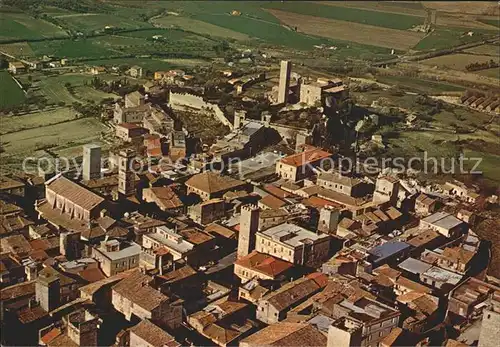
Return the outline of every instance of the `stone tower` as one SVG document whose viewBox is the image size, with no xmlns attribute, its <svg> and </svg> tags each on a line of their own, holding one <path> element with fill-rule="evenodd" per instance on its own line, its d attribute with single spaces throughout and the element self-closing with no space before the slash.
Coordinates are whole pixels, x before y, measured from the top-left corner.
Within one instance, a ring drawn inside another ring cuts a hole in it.
<svg viewBox="0 0 500 347">
<path fill-rule="evenodd" d="M 97 346 L 98 338 L 97 339 L 99 319 L 95 317 L 87 311 L 86 312 L 84 309 L 74 312 L 67 316 L 68 335 L 73 342 L 80 346 Z"/>
<path fill-rule="evenodd" d="M 235 130 L 240 128 L 245 124 L 243 124 L 246 118 L 246 111 L 242 110 L 236 110 L 234 116 L 234 120 L 233 125 Z"/>
<path fill-rule="evenodd" d="M 42 274 L 37 279 L 35 288 L 36 292 L 36 300 L 45 311 L 49 312 L 59 307 L 60 303 L 60 279 L 56 275 Z"/>
<path fill-rule="evenodd" d="M 280 104 L 284 104 L 286 105 L 288 98 L 288 94 L 290 82 L 291 68 L 291 62 L 283 60 L 280 65 L 280 75 L 279 82 L 278 97 L 277 102 Z"/>
<path fill-rule="evenodd" d="M 373 196 L 373 202 L 379 203 L 390 202 L 394 206 L 397 204 L 399 191 L 399 179 L 389 176 L 383 176 L 376 179 L 375 190 Z"/>
<path fill-rule="evenodd" d="M 119 179 L 118 192 L 126 196 L 131 196 L 135 194 L 135 174 L 132 169 L 132 161 L 136 154 L 134 150 L 128 149 L 120 151 L 118 161 L 118 175 Z"/>
<path fill-rule="evenodd" d="M 240 225 L 238 241 L 238 245 L 237 254 L 238 258 L 244 257 L 254 250 L 255 246 L 255 235 L 258 230 L 259 220 L 259 210 L 258 206 L 254 205 L 246 205 L 241 207 Z"/>
<path fill-rule="evenodd" d="M 495 301 L 491 308 L 484 309 L 479 338 L 478 347 L 491 347 L 498 346 L 498 338 L 500 331 L 500 305 L 498 305 Z"/>
<path fill-rule="evenodd" d="M 101 146 L 94 144 L 88 144 L 83 146 L 83 172 L 82 172 L 84 180 L 88 180 L 100 177 L 101 163 Z"/>
<path fill-rule="evenodd" d="M 318 224 L 318 231 L 320 231 L 329 234 L 335 234 L 336 232 L 340 214 L 340 211 L 337 209 L 332 207 L 326 206 L 320 210 L 320 214 Z"/>
</svg>

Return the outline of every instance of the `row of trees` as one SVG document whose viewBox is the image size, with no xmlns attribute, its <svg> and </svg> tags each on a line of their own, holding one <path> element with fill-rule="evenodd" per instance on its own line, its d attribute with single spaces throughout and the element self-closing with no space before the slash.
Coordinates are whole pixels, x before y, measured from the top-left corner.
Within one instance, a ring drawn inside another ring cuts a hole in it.
<svg viewBox="0 0 500 347">
<path fill-rule="evenodd" d="M 496 63 L 492 58 L 490 61 L 481 63 L 479 62 L 469 63 L 471 64 L 466 65 L 465 69 L 468 71 L 476 71 L 493 68 L 499 67 L 500 65 L 497 61 Z"/>
</svg>

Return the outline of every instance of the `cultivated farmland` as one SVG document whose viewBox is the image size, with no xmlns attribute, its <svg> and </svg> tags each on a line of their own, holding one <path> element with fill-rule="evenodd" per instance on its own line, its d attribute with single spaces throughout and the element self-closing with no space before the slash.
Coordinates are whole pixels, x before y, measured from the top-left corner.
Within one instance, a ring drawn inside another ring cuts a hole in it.
<svg viewBox="0 0 500 347">
<path fill-rule="evenodd" d="M 54 110 L 39 112 L 26 114 L 18 116 L 4 116 L 2 119 L 2 126 L 0 130 L 0 134 L 3 135 L 9 133 L 16 132 L 28 129 L 44 127 L 66 121 L 75 119 L 76 112 L 69 108 L 59 108 Z"/>
<path fill-rule="evenodd" d="M 299 31 L 314 35 L 366 44 L 383 47 L 404 50 L 416 45 L 424 36 L 422 33 L 390 29 L 361 24 L 303 15 L 275 10 L 268 10 L 274 15 L 287 25 L 297 27 Z"/>
<path fill-rule="evenodd" d="M 37 39 L 55 37 L 63 37 L 68 35 L 65 31 L 53 24 L 40 19 L 36 19 L 26 14 L 18 13 L 2 13 L 2 20 L 0 20 L 0 42 L 4 41 L 20 39 Z"/>
<path fill-rule="evenodd" d="M 29 44 L 26 42 L 17 42 L 19 43 L 1 44 L 0 47 L 0 51 L 11 55 L 29 57 L 34 55 L 34 53 L 31 48 Z"/>
<path fill-rule="evenodd" d="M 393 29 L 406 30 L 418 25 L 423 24 L 423 18 L 414 16 L 376 11 L 372 11 L 339 6 L 338 7 L 331 3 L 329 6 L 325 5 L 317 4 L 313 6 L 307 2 L 288 2 L 284 3 L 273 2 L 273 3 L 264 5 L 265 8 L 272 9 L 306 15 L 350 22 L 351 23 L 357 23 Z"/>
<path fill-rule="evenodd" d="M 115 15 L 86 13 L 84 14 L 72 14 L 55 16 L 56 19 L 61 22 L 64 27 L 75 31 L 88 32 L 99 30 L 103 30 L 107 27 L 112 27 L 126 29 L 136 29 L 140 28 L 151 27 L 150 23 L 133 20 L 129 18 L 122 17 Z"/>
<path fill-rule="evenodd" d="M 458 70 L 465 70 L 466 66 L 472 63 L 484 63 L 488 62 L 494 58 L 488 55 L 483 55 L 463 54 L 454 54 L 437 57 L 421 61 L 421 63 L 432 66 L 436 66 L 444 68 L 448 68 Z"/>
<path fill-rule="evenodd" d="M 7 71 L 0 71 L 0 108 L 10 106 L 21 104 L 25 99 L 25 95 L 22 90 Z"/>
<path fill-rule="evenodd" d="M 27 155 L 42 147 L 68 147 L 75 146 L 80 144 L 87 143 L 99 138 L 101 132 L 108 130 L 101 122 L 93 118 L 84 118 L 68 122 L 47 126 L 42 129 L 34 128 L 2 135 L 2 142 L 5 152 L 2 156 L 14 155 L 19 156 Z"/>
<path fill-rule="evenodd" d="M 170 16 L 161 17 L 152 21 L 157 26 L 168 28 L 178 28 L 200 34 L 213 36 L 217 37 L 233 39 L 238 40 L 247 40 L 251 38 L 249 36 L 239 32 L 201 21 L 186 17 L 177 16 L 169 15 Z"/>
</svg>

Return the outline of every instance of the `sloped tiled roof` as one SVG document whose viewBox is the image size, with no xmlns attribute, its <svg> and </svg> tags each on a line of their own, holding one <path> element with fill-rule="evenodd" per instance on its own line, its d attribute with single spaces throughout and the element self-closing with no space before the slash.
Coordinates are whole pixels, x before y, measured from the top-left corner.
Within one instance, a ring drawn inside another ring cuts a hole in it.
<svg viewBox="0 0 500 347">
<path fill-rule="evenodd" d="M 149 276 L 140 272 L 140 270 L 136 270 L 117 284 L 113 286 L 113 291 L 119 294 L 130 301 L 135 305 L 139 306 L 146 310 L 152 310 L 160 305 L 165 301 L 168 300 L 168 297 L 152 287 L 149 284 L 153 279 Z"/>
<path fill-rule="evenodd" d="M 240 266 L 262 273 L 266 275 L 274 278 L 294 266 L 293 264 L 273 257 L 269 255 L 253 251 L 253 252 L 244 257 L 239 259 L 234 263 Z"/>
<path fill-rule="evenodd" d="M 167 332 L 148 320 L 142 320 L 142 321 L 130 329 L 130 332 L 136 335 L 145 341 L 150 345 L 156 347 L 161 347 L 165 346 L 172 347 L 180 346 L 180 344 L 176 341 L 174 337 L 167 333 Z"/>
<path fill-rule="evenodd" d="M 317 347 L 326 346 L 328 338 L 312 326 L 305 323 L 293 323 L 281 322 L 269 326 L 242 340 L 246 344 L 250 346 L 312 346 Z"/>
<path fill-rule="evenodd" d="M 70 180 L 63 176 L 58 177 L 53 179 L 46 182 L 47 188 L 53 191 L 57 194 L 67 199 L 76 205 L 84 209 L 89 210 L 94 208 L 104 201 L 104 199 L 91 191 L 85 188 Z"/>
<path fill-rule="evenodd" d="M 185 182 L 186 186 L 192 187 L 207 193 L 215 193 L 234 188 L 244 185 L 246 183 L 239 180 L 232 178 L 228 176 L 222 176 L 215 172 L 208 172 L 208 171 L 193 176 Z"/>
</svg>

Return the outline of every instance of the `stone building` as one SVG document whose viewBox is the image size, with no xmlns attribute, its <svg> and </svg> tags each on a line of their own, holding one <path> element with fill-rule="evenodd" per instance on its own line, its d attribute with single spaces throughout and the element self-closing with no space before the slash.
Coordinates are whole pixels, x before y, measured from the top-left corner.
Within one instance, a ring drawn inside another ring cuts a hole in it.
<svg viewBox="0 0 500 347">
<path fill-rule="evenodd" d="M 139 266 L 139 260 L 141 251 L 141 247 L 135 243 L 115 240 L 105 240 L 97 247 L 92 248 L 92 257 L 98 261 L 101 269 L 105 275 L 109 277 L 121 272 L 136 268 Z"/>
<path fill-rule="evenodd" d="M 327 160 L 331 158 L 332 154 L 315 147 L 309 146 L 303 151 L 283 158 L 276 163 L 276 173 L 279 177 L 296 182 L 308 177 L 314 174 L 312 168 L 322 165 L 324 160 Z"/>
<path fill-rule="evenodd" d="M 192 193 L 200 196 L 202 200 L 209 200 L 215 198 L 222 198 L 225 193 L 232 190 L 243 190 L 247 187 L 247 183 L 227 176 L 221 176 L 220 173 L 207 171 L 202 173 L 194 175 L 186 181 L 187 191 L 188 195 Z"/>
<path fill-rule="evenodd" d="M 313 273 L 307 276 L 286 284 L 279 289 L 266 295 L 258 301 L 257 305 L 256 318 L 267 324 L 272 324 L 286 319 L 288 311 L 306 300 L 324 288 L 327 284 L 327 276 L 319 273 Z"/>
<path fill-rule="evenodd" d="M 363 182 L 358 179 L 345 176 L 343 176 L 339 173 L 333 172 L 322 172 L 318 175 L 316 184 L 321 187 L 354 197 L 360 197 L 365 195 L 366 191 L 365 191 Z"/>
<path fill-rule="evenodd" d="M 291 223 L 284 223 L 256 233 L 256 251 L 268 254 L 291 263 L 300 265 L 311 266 L 319 265 L 328 258 L 330 243 L 330 236 L 326 234 L 318 234 Z"/>
<path fill-rule="evenodd" d="M 221 219 L 225 216 L 225 201 L 219 198 L 209 199 L 211 200 L 204 201 L 199 204 L 193 205 L 188 207 L 187 214 L 192 220 L 201 225 L 207 225 L 213 222 L 217 221 Z"/>
<path fill-rule="evenodd" d="M 259 224 L 259 208 L 254 205 L 246 205 L 241 208 L 240 225 L 239 233 L 238 238 L 238 246 L 237 250 L 238 258 L 246 256 L 255 249 L 255 235 L 258 230 Z"/>
<path fill-rule="evenodd" d="M 88 180 L 100 178 L 101 170 L 101 146 L 94 144 L 88 144 L 83 146 L 83 173 L 82 171 L 83 180 Z"/>
<path fill-rule="evenodd" d="M 265 254 L 254 251 L 246 256 L 239 258 L 234 264 L 234 273 L 244 282 L 254 278 L 265 280 L 275 280 L 281 277 L 284 277 L 289 270 L 293 268 L 293 264 Z"/>
<path fill-rule="evenodd" d="M 153 278 L 143 273 L 138 269 L 112 287 L 112 303 L 115 309 L 123 314 L 128 321 L 132 320 L 132 315 L 141 319 L 148 319 L 160 326 L 175 329 L 181 325 L 182 321 L 182 301 L 167 296 L 151 286 L 153 283 Z"/>
</svg>

